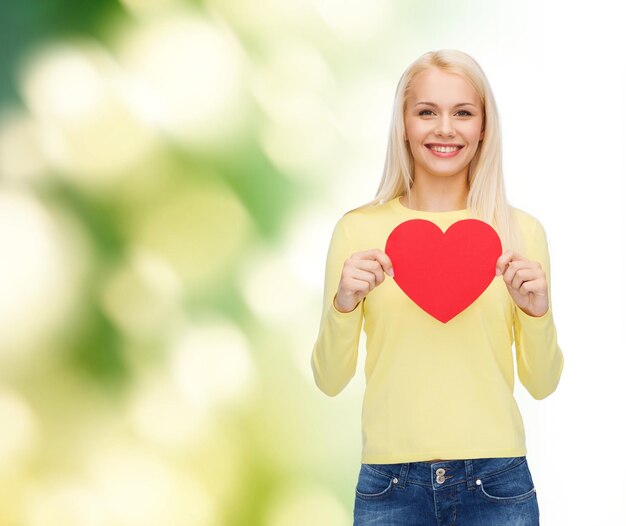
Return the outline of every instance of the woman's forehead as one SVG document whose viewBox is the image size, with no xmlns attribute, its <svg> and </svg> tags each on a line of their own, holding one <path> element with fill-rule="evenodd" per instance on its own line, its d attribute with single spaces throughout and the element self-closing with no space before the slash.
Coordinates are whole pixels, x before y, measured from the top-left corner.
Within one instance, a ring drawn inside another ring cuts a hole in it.
<svg viewBox="0 0 626 526">
<path fill-rule="evenodd" d="M 480 99 L 476 91 L 468 80 L 460 74 L 444 72 L 436 68 L 432 68 L 419 73 L 414 76 L 409 86 L 407 99 L 414 104 L 420 101 L 431 102 L 437 105 L 453 106 L 463 102 L 472 103 L 476 105 L 480 105 Z"/>
</svg>

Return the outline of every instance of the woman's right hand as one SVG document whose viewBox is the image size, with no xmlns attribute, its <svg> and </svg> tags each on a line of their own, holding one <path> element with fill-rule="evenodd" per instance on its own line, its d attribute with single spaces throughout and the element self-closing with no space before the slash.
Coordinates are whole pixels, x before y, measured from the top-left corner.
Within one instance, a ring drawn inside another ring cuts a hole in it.
<svg viewBox="0 0 626 526">
<path fill-rule="evenodd" d="M 333 300 L 335 308 L 341 312 L 347 313 L 355 309 L 361 300 L 372 290 L 384 281 L 386 273 L 392 277 L 394 276 L 391 260 L 384 252 L 378 249 L 371 249 L 352 254 L 344 263 L 337 293 Z"/>
</svg>

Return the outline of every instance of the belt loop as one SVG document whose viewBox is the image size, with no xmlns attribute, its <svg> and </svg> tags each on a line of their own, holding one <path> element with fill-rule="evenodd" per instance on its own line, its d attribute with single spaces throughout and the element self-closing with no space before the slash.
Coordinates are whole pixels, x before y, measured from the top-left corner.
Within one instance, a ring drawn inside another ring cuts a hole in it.
<svg viewBox="0 0 626 526">
<path fill-rule="evenodd" d="M 399 478 L 399 487 L 403 488 L 405 487 L 408 476 L 410 465 L 410 463 L 402 463 L 401 470 Z"/>
<path fill-rule="evenodd" d="M 467 486 L 468 489 L 471 490 L 475 489 L 476 485 L 475 484 L 473 470 L 473 463 L 471 459 L 467 459 L 469 460 L 465 460 L 465 466 Z"/>
</svg>

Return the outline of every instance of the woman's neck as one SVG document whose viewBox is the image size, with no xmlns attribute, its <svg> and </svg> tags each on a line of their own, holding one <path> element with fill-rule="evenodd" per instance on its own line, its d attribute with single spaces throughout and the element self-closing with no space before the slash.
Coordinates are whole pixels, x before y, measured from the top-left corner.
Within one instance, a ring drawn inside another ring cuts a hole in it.
<svg viewBox="0 0 626 526">
<path fill-rule="evenodd" d="M 400 201 L 402 205 L 408 208 L 416 210 L 438 212 L 443 212 L 463 209 L 467 208 L 467 193 L 455 199 L 448 196 L 441 198 L 428 197 L 415 195 L 414 191 L 400 197 Z"/>
<path fill-rule="evenodd" d="M 469 187 L 467 171 L 463 171 L 457 174 L 449 176 L 436 176 L 419 172 L 414 173 L 413 183 L 407 195 L 402 196 L 401 203 L 405 206 L 416 210 L 442 212 L 467 208 L 467 199 L 469 192 Z"/>
</svg>

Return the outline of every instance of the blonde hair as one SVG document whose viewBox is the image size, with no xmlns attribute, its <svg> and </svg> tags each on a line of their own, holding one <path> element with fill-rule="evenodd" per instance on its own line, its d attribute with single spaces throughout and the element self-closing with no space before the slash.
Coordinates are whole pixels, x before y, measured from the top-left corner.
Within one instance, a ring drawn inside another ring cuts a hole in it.
<svg viewBox="0 0 626 526">
<path fill-rule="evenodd" d="M 350 212 L 367 207 L 380 205 L 410 191 L 413 181 L 414 162 L 408 143 L 404 140 L 405 132 L 404 118 L 407 96 L 413 79 L 417 74 L 435 66 L 445 72 L 462 75 L 473 87 L 479 96 L 483 109 L 484 136 L 469 166 L 468 174 L 469 190 L 466 206 L 475 217 L 491 224 L 499 234 L 505 251 L 509 249 L 520 250 L 521 239 L 518 222 L 511 207 L 506 200 L 503 177 L 501 136 L 499 118 L 495 101 L 489 82 L 479 64 L 471 56 L 461 51 L 450 48 L 426 53 L 409 65 L 402 75 L 396 89 L 385 163 L 382 179 L 374 199 Z"/>
</svg>

